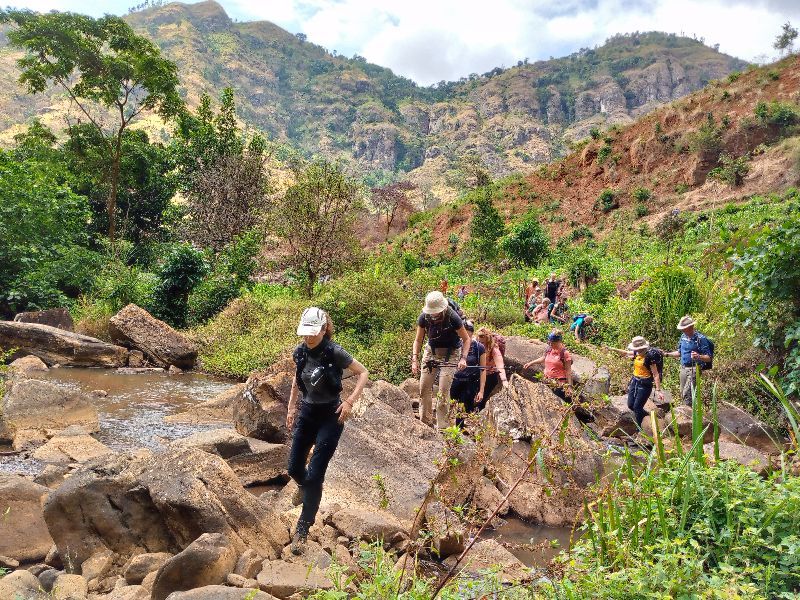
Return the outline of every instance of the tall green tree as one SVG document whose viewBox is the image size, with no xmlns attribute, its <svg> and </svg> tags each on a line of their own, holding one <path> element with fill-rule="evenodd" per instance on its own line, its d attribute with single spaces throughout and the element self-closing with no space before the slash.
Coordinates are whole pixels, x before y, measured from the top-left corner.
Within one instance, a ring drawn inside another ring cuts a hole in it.
<svg viewBox="0 0 800 600">
<path fill-rule="evenodd" d="M 185 111 L 180 117 L 174 147 L 181 189 L 188 200 L 187 236 L 193 241 L 218 252 L 238 237 L 261 223 L 267 208 L 267 194 L 270 188 L 269 175 L 266 169 L 267 152 L 265 139 L 260 134 L 250 135 L 237 124 L 234 91 L 227 87 L 221 94 L 219 111 L 215 114 L 209 96 L 203 95 L 196 113 Z"/>
<path fill-rule="evenodd" d="M 166 120 L 176 115 L 183 104 L 178 92 L 177 66 L 162 56 L 157 46 L 142 36 L 136 34 L 126 22 L 116 16 L 106 16 L 98 19 L 73 13 L 54 12 L 39 14 L 26 10 L 0 10 L 0 22 L 15 25 L 7 34 L 12 46 L 25 50 L 27 54 L 17 62 L 21 70 L 20 81 L 31 94 L 41 93 L 51 87 L 61 88 L 73 103 L 83 120 L 95 128 L 102 143 L 108 187 L 106 206 L 108 218 L 108 237 L 113 244 L 116 235 L 117 201 L 126 130 L 144 112 L 154 112 Z"/>
<path fill-rule="evenodd" d="M 497 257 L 500 239 L 505 233 L 505 223 L 493 203 L 491 189 L 487 187 L 481 187 L 471 192 L 469 196 L 474 208 L 473 216 L 470 225 L 470 235 L 474 252 L 479 259 L 488 261 L 493 260 Z"/>
<path fill-rule="evenodd" d="M 781 52 L 791 52 L 794 42 L 798 36 L 798 30 L 792 26 L 790 21 L 783 23 L 781 33 L 776 38 L 773 47 Z"/>
<path fill-rule="evenodd" d="M 316 160 L 306 167 L 295 166 L 295 183 L 288 188 L 271 213 L 270 220 L 270 231 L 281 240 L 284 247 L 282 262 L 284 266 L 292 268 L 302 276 L 306 295 L 310 298 L 319 275 L 334 275 L 340 273 L 358 254 L 359 246 L 354 229 L 355 219 L 364 206 L 360 187 L 345 174 L 340 166 L 323 160 Z"/>
</svg>

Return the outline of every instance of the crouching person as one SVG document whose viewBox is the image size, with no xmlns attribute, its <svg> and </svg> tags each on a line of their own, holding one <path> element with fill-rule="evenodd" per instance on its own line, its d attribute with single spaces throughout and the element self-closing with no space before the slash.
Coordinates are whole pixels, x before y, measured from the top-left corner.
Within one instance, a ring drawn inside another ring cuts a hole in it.
<svg viewBox="0 0 800 600">
<path fill-rule="evenodd" d="M 293 433 L 287 471 L 299 486 L 292 503 L 303 506 L 292 540 L 291 550 L 296 556 L 303 553 L 309 529 L 314 522 L 321 500 L 323 483 L 328 465 L 337 447 L 345 422 L 368 380 L 368 373 L 365 367 L 340 346 L 333 342 L 333 325 L 328 313 L 312 306 L 303 312 L 297 331 L 304 339 L 293 353 L 296 371 L 289 399 L 286 427 Z M 346 368 L 359 377 L 355 388 L 347 399 L 341 400 L 343 372 Z M 312 445 L 314 449 L 308 464 L 306 464 Z M 298 410 L 298 393 L 303 394 Z"/>
</svg>

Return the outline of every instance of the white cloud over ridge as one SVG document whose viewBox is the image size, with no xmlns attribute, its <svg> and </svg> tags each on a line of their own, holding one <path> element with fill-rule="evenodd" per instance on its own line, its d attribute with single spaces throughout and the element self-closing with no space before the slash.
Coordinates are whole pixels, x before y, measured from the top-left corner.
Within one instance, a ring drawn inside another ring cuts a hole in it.
<svg viewBox="0 0 800 600">
<path fill-rule="evenodd" d="M 800 23 L 800 0 L 344 0 L 218 0 L 230 15 L 240 20 L 269 20 L 294 33 L 305 33 L 310 41 L 348 56 L 359 54 L 421 84 L 428 84 L 485 72 L 499 66 L 510 66 L 525 58 L 531 61 L 566 55 L 583 47 L 594 47 L 616 33 L 656 30 L 703 37 L 708 44 L 720 43 L 720 51 L 748 60 L 763 60 L 776 54 L 771 45 L 783 22 L 790 18 L 796 25 Z M 11 0 L 14 4 L 41 11 L 56 9 L 102 14 L 106 12 L 122 14 L 139 0 L 100 0 L 90 6 L 82 0 Z"/>
<path fill-rule="evenodd" d="M 720 51 L 751 61 L 773 56 L 772 43 L 782 23 L 789 19 L 800 20 L 800 0 L 618 0 L 493 0 L 489 2 L 454 0 L 292 0 L 262 3 L 251 0 L 222 0 L 226 8 L 240 19 L 263 19 L 272 21 L 292 31 L 305 33 L 310 41 L 349 56 L 356 53 L 422 84 L 457 79 L 473 72 L 481 73 L 498 66 L 510 66 L 525 58 L 536 60 L 569 54 L 579 48 L 599 44 L 616 33 L 656 30 L 703 37 L 708 44 L 720 43 Z"/>
</svg>

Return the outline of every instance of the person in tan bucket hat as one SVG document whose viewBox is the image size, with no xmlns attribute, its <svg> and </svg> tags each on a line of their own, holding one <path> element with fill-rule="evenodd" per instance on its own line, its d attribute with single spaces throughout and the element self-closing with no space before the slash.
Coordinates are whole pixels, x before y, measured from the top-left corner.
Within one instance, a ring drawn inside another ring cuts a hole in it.
<svg viewBox="0 0 800 600">
<path fill-rule="evenodd" d="M 448 413 L 449 409 L 450 389 L 455 371 L 466 368 L 470 343 L 470 339 L 460 315 L 449 304 L 442 291 L 432 291 L 426 297 L 422 312 L 418 318 L 416 336 L 413 344 L 411 360 L 412 372 L 414 376 L 420 375 L 420 395 L 419 414 L 421 422 L 432 425 L 432 402 L 433 386 L 438 376 L 439 384 L 439 395 L 436 412 L 436 425 L 438 429 L 445 429 L 450 425 Z M 422 369 L 418 360 L 421 347 L 427 335 L 428 342 L 425 346 L 421 361 Z M 458 366 L 440 364 L 448 363 L 457 356 Z"/>
<path fill-rule="evenodd" d="M 701 369 L 710 368 L 713 357 L 713 346 L 708 338 L 696 330 L 696 320 L 687 314 L 678 321 L 677 328 L 682 334 L 676 351 L 666 353 L 666 356 L 680 359 L 681 363 L 680 374 L 680 386 L 681 394 L 684 404 L 691 406 L 696 385 L 696 366 L 700 365 Z"/>
<path fill-rule="evenodd" d="M 649 342 L 643 336 L 635 336 L 625 349 L 609 348 L 615 352 L 633 360 L 633 374 L 628 387 L 628 408 L 633 412 L 637 426 L 641 428 L 643 420 L 650 414 L 643 408 L 652 394 L 654 387 L 659 400 L 663 401 L 663 393 L 661 389 L 661 383 L 663 376 L 663 359 L 664 353 L 659 349 L 650 346 Z"/>
</svg>

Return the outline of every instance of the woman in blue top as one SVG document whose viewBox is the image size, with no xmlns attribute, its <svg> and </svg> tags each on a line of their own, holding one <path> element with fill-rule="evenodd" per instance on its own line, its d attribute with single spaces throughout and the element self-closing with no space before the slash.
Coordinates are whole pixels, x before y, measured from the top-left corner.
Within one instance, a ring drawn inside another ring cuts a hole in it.
<svg viewBox="0 0 800 600">
<path fill-rule="evenodd" d="M 468 413 L 475 412 L 482 401 L 485 393 L 486 379 L 486 354 L 484 345 L 474 338 L 474 323 L 468 319 L 463 323 L 470 340 L 466 368 L 457 371 L 454 375 L 451 387 L 451 398 L 462 404 Z M 457 424 L 461 425 L 464 419 L 457 419 Z"/>
</svg>

